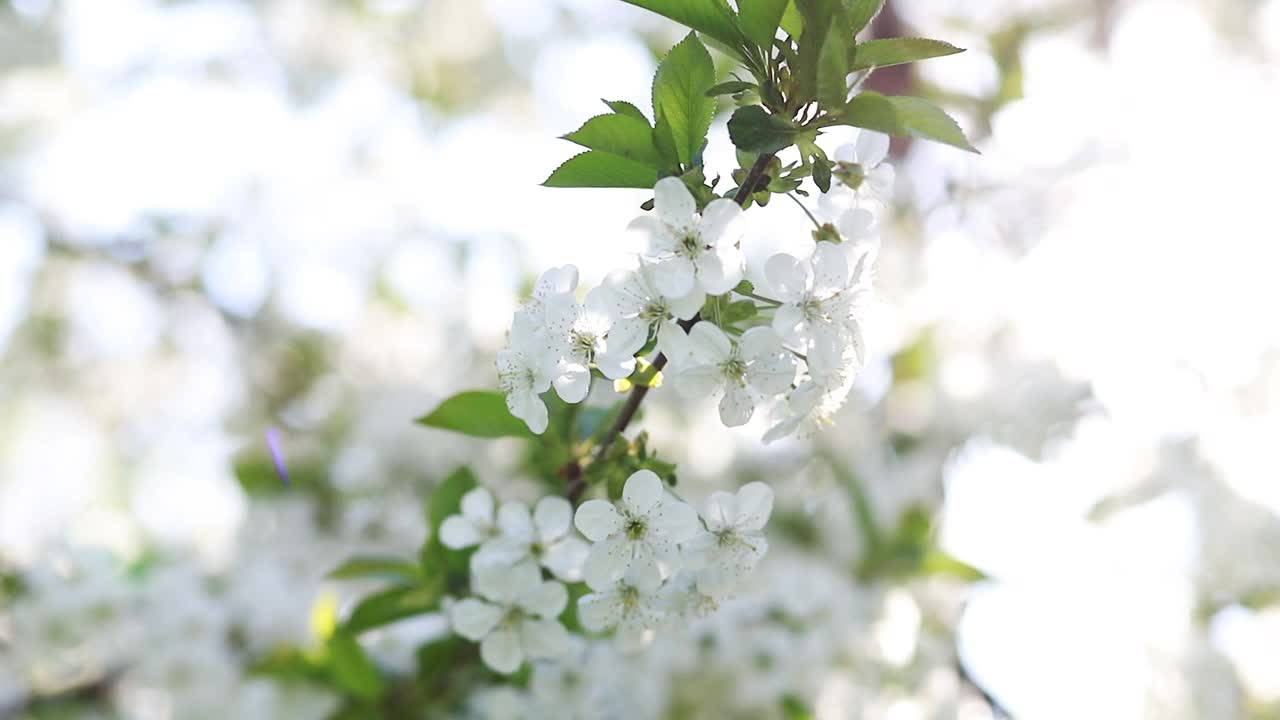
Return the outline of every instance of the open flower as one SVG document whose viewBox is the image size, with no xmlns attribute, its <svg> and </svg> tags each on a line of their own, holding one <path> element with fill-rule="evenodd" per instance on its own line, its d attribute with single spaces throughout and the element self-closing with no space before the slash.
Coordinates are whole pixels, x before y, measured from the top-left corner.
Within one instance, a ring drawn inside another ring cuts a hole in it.
<svg viewBox="0 0 1280 720">
<path fill-rule="evenodd" d="M 495 501 L 489 490 L 483 487 L 477 487 L 464 494 L 460 502 L 460 513 L 448 516 L 437 530 L 441 543 L 452 549 L 461 549 L 477 545 L 498 535 L 499 529 L 495 519 Z"/>
<path fill-rule="evenodd" d="M 621 502 L 616 505 L 604 500 L 589 500 L 579 507 L 575 517 L 575 525 L 593 544 L 583 570 L 584 580 L 593 590 L 603 590 L 612 586 L 624 577 L 629 577 L 631 583 L 646 590 L 656 589 L 679 563 L 679 543 L 693 536 L 698 530 L 697 514 L 694 510 L 665 491 L 661 480 L 653 471 L 641 470 L 632 474 L 625 483 Z"/>
<path fill-rule="evenodd" d="M 774 313 L 773 327 L 784 341 L 795 346 L 808 348 L 821 344 L 833 350 L 849 343 L 851 338 L 859 333 L 858 321 L 871 296 L 871 291 L 866 279 L 866 255 L 862 256 L 851 272 L 844 247 L 827 242 L 820 242 L 807 262 L 786 254 L 773 255 L 766 264 L 766 276 L 772 295 L 783 303 Z"/>
<path fill-rule="evenodd" d="M 480 567 L 473 570 L 471 582 L 481 598 L 466 598 L 452 605 L 449 610 L 450 623 L 455 632 L 470 640 L 481 643 L 481 657 L 485 664 L 499 673 L 508 674 L 519 668 L 526 658 L 555 658 L 568 650 L 569 639 L 567 631 L 555 618 L 565 609 L 568 597 L 565 587 L 557 581 L 543 581 L 538 566 L 531 562 L 524 562 L 512 567 Z"/>
<path fill-rule="evenodd" d="M 512 415 L 525 421 L 530 430 L 537 434 L 544 433 L 548 425 L 547 408 L 540 395 L 550 389 L 556 360 L 552 354 L 545 334 L 536 326 L 533 318 L 521 312 L 516 314 L 511 331 L 509 346 L 498 353 L 496 362 L 499 376 L 499 385 L 505 396 L 507 406 Z"/>
<path fill-rule="evenodd" d="M 683 355 L 673 361 L 676 367 L 670 374 L 676 390 L 686 397 L 722 396 L 719 406 L 721 418 L 725 425 L 732 427 L 745 424 L 753 414 L 756 400 L 752 393 L 774 397 L 790 388 L 796 373 L 796 359 L 783 347 L 781 339 L 773 329 L 766 327 L 750 328 L 736 341 L 732 341 L 720 328 L 709 322 L 700 322 L 689 331 Z"/>
<path fill-rule="evenodd" d="M 532 558 L 551 571 L 557 578 L 569 582 L 581 581 L 582 567 L 588 551 L 587 543 L 572 533 L 572 507 L 567 499 L 557 496 L 548 496 L 539 500 L 531 515 L 527 506 L 515 501 L 504 503 L 498 512 L 499 535 L 484 543 L 473 558 L 473 562 L 480 566 L 509 566 Z"/>
<path fill-rule="evenodd" d="M 560 397 L 568 403 L 577 403 L 584 399 L 590 388 L 590 365 L 595 363 L 610 380 L 626 377 L 634 370 L 635 360 L 631 354 L 609 352 L 609 335 L 613 320 L 605 307 L 606 298 L 597 287 L 588 294 L 584 303 L 579 303 L 571 295 L 556 295 L 546 302 L 547 331 L 554 344 L 554 350 L 559 356 L 559 363 L 553 382 Z"/>
<path fill-rule="evenodd" d="M 712 494 L 702 515 L 706 528 L 682 546 L 687 567 L 697 573 L 697 587 L 701 592 L 713 597 L 722 597 L 732 592 L 744 577 L 752 571 L 767 551 L 768 545 L 763 529 L 771 513 L 774 495 L 770 487 L 760 482 L 752 482 L 740 488 L 736 494 L 720 491 Z"/>
<path fill-rule="evenodd" d="M 658 586 L 651 586 L 630 576 L 625 580 L 614 582 L 580 598 L 578 602 L 578 617 L 583 627 L 595 633 L 615 629 L 615 640 L 622 650 L 631 651 L 643 649 L 652 641 L 654 631 L 665 618 L 666 597 L 658 591 Z"/>
<path fill-rule="evenodd" d="M 744 260 L 739 244 L 744 232 L 742 208 L 730 199 L 715 199 L 698 215 L 694 198 L 680 178 L 669 177 L 659 180 L 655 188 L 654 212 L 636 219 L 630 226 L 648 234 L 648 249 L 644 257 L 654 265 L 653 280 L 658 290 L 667 298 L 683 298 L 697 291 L 717 295 L 729 291 L 741 281 L 744 269 Z"/>
<path fill-rule="evenodd" d="M 672 299 L 663 295 L 656 282 L 654 265 L 642 261 L 638 270 L 618 270 L 609 274 L 601 287 L 602 301 L 612 320 L 608 341 L 608 352 L 631 357 L 640 350 L 665 322 L 674 317 L 684 320 L 692 318 L 702 306 L 705 298 L 704 293 L 696 290 L 683 297 Z"/>
<path fill-rule="evenodd" d="M 835 151 L 836 168 L 833 174 L 843 188 L 851 192 L 855 201 L 870 199 L 886 204 L 892 199 L 895 177 L 894 167 L 885 161 L 890 148 L 890 138 L 885 134 L 869 130 L 861 130 L 854 143 L 842 146 Z"/>
<path fill-rule="evenodd" d="M 837 347 L 817 346 L 808 353 L 808 374 L 789 395 L 784 406 L 785 415 L 764 434 L 763 441 L 767 444 L 792 435 L 807 436 L 830 425 L 834 414 L 843 406 L 864 363 L 864 348 L 861 332 L 854 332 L 846 345 Z"/>
</svg>

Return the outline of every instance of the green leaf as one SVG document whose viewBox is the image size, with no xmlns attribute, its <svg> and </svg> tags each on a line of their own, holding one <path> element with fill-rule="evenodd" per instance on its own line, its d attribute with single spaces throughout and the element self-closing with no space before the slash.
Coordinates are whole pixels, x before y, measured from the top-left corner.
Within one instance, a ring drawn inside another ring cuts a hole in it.
<svg viewBox="0 0 1280 720">
<path fill-rule="evenodd" d="M 649 121 L 642 111 L 638 107 L 631 103 L 624 101 L 616 101 L 602 100 L 614 113 L 631 116 L 643 121 L 648 125 Z"/>
<path fill-rule="evenodd" d="M 779 25 L 790 0 L 739 0 L 739 25 L 746 36 L 754 43 L 767 50 L 771 48 Z"/>
<path fill-rule="evenodd" d="M 534 437 L 524 422 L 511 414 L 501 393 L 489 391 L 467 391 L 448 398 L 429 414 L 414 421 L 420 425 L 454 431 L 476 437 L 494 438 L 505 437 Z M 655 180 L 646 187 L 653 187 Z"/>
<path fill-rule="evenodd" d="M 715 84 L 715 73 L 710 55 L 695 34 L 691 33 L 670 51 L 658 67 L 653 86 L 653 103 L 655 116 L 660 124 L 668 125 L 679 162 L 686 166 L 700 164 L 700 157 L 716 106 L 715 100 L 707 96 L 707 91 Z"/>
<path fill-rule="evenodd" d="M 705 34 L 735 49 L 742 43 L 743 37 L 739 30 L 732 10 L 725 0 L 622 0 L 629 4 L 644 8 L 682 24 L 692 29 Z"/>
<path fill-rule="evenodd" d="M 829 192 L 832 178 L 832 165 L 830 161 L 824 157 L 814 156 L 813 163 L 812 179 L 820 191 L 824 193 Z"/>
<path fill-rule="evenodd" d="M 593 150 L 574 156 L 557 168 L 542 184 L 547 187 L 568 188 L 628 188 L 651 189 L 657 182 L 657 171 L 651 166 L 609 153 Z"/>
<path fill-rule="evenodd" d="M 330 638 L 327 645 L 331 671 L 337 684 L 345 690 L 361 698 L 368 700 L 375 700 L 384 692 L 385 684 L 381 673 L 368 657 L 353 635 L 339 631 Z"/>
<path fill-rule="evenodd" d="M 834 115 L 845 124 L 900 136 L 911 136 L 943 143 L 974 153 L 978 152 L 969 142 L 956 122 L 940 108 L 923 99 L 906 96 L 885 96 L 867 90 L 854 98 Z"/>
<path fill-rule="evenodd" d="M 815 716 L 805 703 L 795 695 L 787 694 L 781 698 L 780 706 L 782 711 L 784 720 L 813 720 Z"/>
<path fill-rule="evenodd" d="M 871 91 L 864 91 L 856 96 L 835 114 L 843 123 L 892 135 L 902 135 L 907 133 L 899 120 L 897 111 L 890 97 Z"/>
<path fill-rule="evenodd" d="M 850 37 L 858 33 L 870 24 L 875 17 L 881 10 L 885 0 L 844 0 L 850 29 L 852 33 Z"/>
<path fill-rule="evenodd" d="M 715 85 L 706 92 L 707 97 L 713 97 L 730 94 L 734 94 L 759 87 L 754 83 L 743 81 L 735 80 L 733 81 L 728 81 Z"/>
<path fill-rule="evenodd" d="M 850 71 L 850 52 L 852 40 L 852 34 L 848 32 L 847 22 L 842 12 L 836 12 L 833 16 L 818 58 L 816 94 L 819 101 L 827 107 L 839 107 L 848 100 L 849 90 L 847 78 Z"/>
<path fill-rule="evenodd" d="M 394 587 L 367 597 L 354 608 L 344 627 L 346 631 L 354 635 L 410 617 L 437 611 L 443 594 L 443 576 L 428 585 Z"/>
<path fill-rule="evenodd" d="M 418 564 L 398 558 L 390 557 L 353 557 L 327 574 L 330 579 L 359 579 L 376 578 L 389 579 L 401 582 L 418 582 L 423 578 Z"/>
<path fill-rule="evenodd" d="M 804 28 L 804 21 L 802 16 L 796 6 L 795 0 L 790 0 L 780 21 L 780 25 L 785 32 L 793 39 L 797 39 L 802 36 Z"/>
<path fill-rule="evenodd" d="M 905 96 L 891 97 L 898 114 L 899 120 L 910 135 L 943 143 L 969 152 L 978 153 L 977 149 L 973 147 L 956 121 L 940 108 L 929 102 L 920 98 Z"/>
<path fill-rule="evenodd" d="M 664 164 L 654 143 L 652 129 L 647 120 L 637 118 L 629 114 L 614 114 L 594 116 L 577 130 L 561 137 L 587 148 L 606 152 L 658 168 Z"/>
<path fill-rule="evenodd" d="M 728 128 L 731 140 L 738 149 L 753 153 L 772 153 L 780 151 L 793 143 L 799 130 L 787 119 L 769 113 L 761 106 L 748 106 L 736 110 L 728 122 Z"/>
<path fill-rule="evenodd" d="M 838 106 L 845 101 L 847 93 L 845 78 L 848 72 L 848 52 L 852 37 L 841 0 L 796 0 L 796 6 L 809 32 L 804 33 L 797 44 L 798 62 L 793 72 L 797 82 L 797 92 L 803 100 L 818 99 L 830 106 Z"/>
<path fill-rule="evenodd" d="M 919 572 L 923 575 L 952 577 L 967 582 L 976 582 L 986 578 L 984 573 L 968 564 L 938 549 L 934 549 L 927 552 L 921 562 Z"/>
<path fill-rule="evenodd" d="M 865 70 L 873 67 L 882 68 L 960 53 L 965 51 L 946 42 L 922 38 L 902 37 L 887 39 L 874 39 L 857 45 L 852 71 Z"/>
</svg>

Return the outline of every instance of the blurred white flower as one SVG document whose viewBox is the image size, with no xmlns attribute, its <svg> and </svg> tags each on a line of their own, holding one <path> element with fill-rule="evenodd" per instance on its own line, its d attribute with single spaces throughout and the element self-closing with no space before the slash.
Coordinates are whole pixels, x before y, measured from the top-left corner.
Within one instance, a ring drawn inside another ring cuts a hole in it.
<svg viewBox="0 0 1280 720">
<path fill-rule="evenodd" d="M 531 557 L 549 570 L 558 578 L 567 582 L 581 581 L 583 563 L 588 553 L 588 544 L 572 532 L 572 506 L 564 497 L 548 496 L 540 499 L 534 508 L 532 515 L 523 503 L 513 501 L 505 503 L 499 508 L 497 525 L 500 530 L 500 535 L 484 543 L 473 558 L 478 565 L 513 565 Z"/>
<path fill-rule="evenodd" d="M 442 544 L 451 549 L 461 549 L 477 545 L 498 535 L 499 529 L 495 519 L 495 503 L 492 493 L 484 487 L 478 487 L 464 494 L 460 503 L 460 513 L 446 517 L 438 531 Z"/>
<path fill-rule="evenodd" d="M 578 617 L 583 627 L 595 633 L 614 629 L 617 645 L 626 652 L 643 649 L 653 640 L 654 630 L 665 618 L 664 601 L 656 586 L 646 587 L 647 581 L 630 573 L 628 579 L 602 587 L 578 600 Z"/>
<path fill-rule="evenodd" d="M 739 489 L 736 494 L 720 491 L 712 494 L 702 515 L 706 528 L 682 546 L 683 556 L 687 567 L 697 573 L 697 589 L 711 597 L 723 597 L 733 592 L 743 578 L 753 570 L 767 551 L 768 545 L 763 529 L 772 511 L 774 493 L 768 485 L 760 482 L 752 482 Z"/>
<path fill-rule="evenodd" d="M 475 567 L 472 573 L 472 585 L 481 598 L 466 598 L 452 605 L 449 610 L 451 626 L 459 635 L 481 644 L 481 659 L 496 672 L 508 674 L 519 668 L 526 658 L 554 658 L 568 650 L 569 634 L 556 618 L 567 605 L 568 596 L 564 585 L 555 581 L 544 581 L 537 565 L 532 562 L 523 562 L 513 567 Z"/>
</svg>

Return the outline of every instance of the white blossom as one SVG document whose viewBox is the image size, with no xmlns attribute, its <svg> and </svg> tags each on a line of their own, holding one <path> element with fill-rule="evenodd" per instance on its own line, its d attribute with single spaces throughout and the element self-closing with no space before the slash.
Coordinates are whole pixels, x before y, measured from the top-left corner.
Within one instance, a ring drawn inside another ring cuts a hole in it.
<svg viewBox="0 0 1280 720">
<path fill-rule="evenodd" d="M 562 654 L 568 649 L 568 633 L 556 619 L 567 604 L 568 595 L 564 585 L 555 581 L 544 581 L 536 564 L 526 561 L 511 567 L 474 567 L 472 574 L 472 587 L 481 597 L 463 599 L 449 607 L 450 624 L 459 635 L 481 644 L 481 660 L 495 671 L 508 674 L 519 668 L 526 658 L 553 658 Z"/>
<path fill-rule="evenodd" d="M 809 351 L 806 363 L 808 374 L 787 397 L 784 417 L 765 433 L 762 440 L 767 444 L 794 434 L 806 437 L 831 425 L 833 416 L 843 405 L 852 388 L 854 380 L 864 365 L 864 346 L 860 331 L 855 331 L 846 345 L 835 347 L 820 345 Z"/>
<path fill-rule="evenodd" d="M 452 549 L 461 549 L 474 546 L 497 536 L 499 531 L 495 518 L 495 502 L 493 496 L 487 488 L 477 487 L 464 494 L 460 502 L 460 513 L 446 517 L 437 531 L 442 544 Z"/>
<path fill-rule="evenodd" d="M 783 303 L 775 312 L 772 325 L 785 342 L 806 349 L 821 345 L 833 350 L 849 343 L 860 334 L 859 319 L 871 296 L 866 269 L 867 256 L 862 256 L 851 270 L 846 252 L 841 246 L 828 242 L 819 242 L 808 262 L 786 254 L 773 255 L 766 264 L 766 277 L 772 296 Z"/>
<path fill-rule="evenodd" d="M 685 320 L 692 318 L 703 305 L 705 294 L 697 289 L 682 297 L 673 299 L 663 295 L 655 280 L 655 264 L 642 261 L 637 270 L 617 270 L 609 274 L 601 287 L 603 300 L 612 320 L 608 341 L 608 353 L 634 356 L 664 324 L 673 317 Z"/>
<path fill-rule="evenodd" d="M 720 416 L 725 425 L 731 427 L 743 425 L 752 417 L 756 403 L 756 396 L 776 396 L 790 388 L 796 373 L 796 358 L 783 347 L 780 336 L 770 327 L 749 328 L 738 340 L 732 340 L 718 327 L 704 320 L 690 330 L 684 350 L 673 361 L 674 368 L 669 372 L 676 391 L 687 397 L 722 396 L 719 404 Z"/>
<path fill-rule="evenodd" d="M 836 192 L 838 197 L 841 190 L 850 195 L 856 203 L 868 199 L 887 204 L 892 198 L 895 178 L 894 167 L 886 161 L 890 147 L 890 138 L 885 134 L 869 130 L 861 130 L 853 143 L 841 146 L 834 154 L 836 169 L 834 175 L 838 183 Z"/>
<path fill-rule="evenodd" d="M 693 195 L 679 178 L 664 178 L 655 185 L 655 205 L 653 213 L 636 219 L 630 226 L 648 235 L 648 250 L 643 257 L 653 264 L 653 283 L 668 298 L 682 298 L 699 291 L 717 295 L 729 291 L 741 281 L 744 270 L 744 259 L 739 244 L 745 230 L 741 206 L 729 199 L 717 199 L 708 204 L 699 217 Z"/>
<path fill-rule="evenodd" d="M 770 486 L 760 482 L 752 482 L 740 488 L 736 494 L 720 491 L 712 494 L 702 515 L 706 528 L 682 546 L 686 566 L 697 573 L 697 589 L 711 597 L 723 597 L 731 593 L 745 576 L 753 570 L 767 551 L 768 543 L 763 531 L 772 510 L 774 495 Z"/>
<path fill-rule="evenodd" d="M 632 474 L 624 484 L 622 501 L 616 505 L 604 500 L 588 500 L 577 509 L 575 525 L 593 544 L 583 570 L 584 580 L 593 590 L 604 590 L 625 577 L 631 578 L 630 582 L 647 590 L 656 589 L 679 564 L 679 543 L 693 536 L 699 527 L 695 510 L 665 491 L 661 480 L 653 471 L 641 470 Z"/>
<path fill-rule="evenodd" d="M 632 572 L 627 578 L 600 588 L 578 600 L 578 618 L 585 629 L 595 632 L 603 632 L 611 629 L 615 631 L 615 639 L 621 649 L 631 651 L 643 649 L 652 641 L 654 631 L 665 618 L 665 599 L 657 586 L 650 586 L 643 580 L 638 580 Z"/>
<path fill-rule="evenodd" d="M 612 321 L 604 305 L 604 299 L 598 288 L 587 295 L 585 303 L 580 303 L 570 295 L 555 295 L 547 300 L 545 309 L 546 327 L 553 351 L 558 357 L 552 383 L 564 402 L 574 403 L 581 402 L 589 392 L 591 375 L 590 367 L 594 362 L 609 379 L 625 378 L 634 370 L 635 358 L 625 354 L 609 354 L 608 349 L 608 335 Z"/>
<path fill-rule="evenodd" d="M 496 362 L 498 370 L 500 389 L 505 393 L 507 406 L 512 415 L 523 420 L 535 434 L 544 433 L 548 425 L 547 409 L 540 395 L 550 389 L 556 362 L 544 332 L 534 324 L 535 320 L 528 315 L 517 313 L 511 330 L 509 346 L 498 353 Z"/>
<path fill-rule="evenodd" d="M 499 535 L 484 543 L 473 558 L 473 562 L 482 565 L 514 565 L 532 557 L 560 579 L 569 582 L 581 581 L 582 567 L 588 551 L 588 544 L 572 532 L 572 507 L 567 499 L 557 496 L 548 496 L 540 499 L 535 506 L 532 515 L 526 505 L 517 501 L 505 502 L 498 510 L 497 524 Z"/>
</svg>

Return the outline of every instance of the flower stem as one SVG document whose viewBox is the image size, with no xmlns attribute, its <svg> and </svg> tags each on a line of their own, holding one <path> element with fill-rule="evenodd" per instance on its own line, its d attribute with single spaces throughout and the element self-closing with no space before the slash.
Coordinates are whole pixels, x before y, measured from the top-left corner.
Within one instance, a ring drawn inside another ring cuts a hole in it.
<svg viewBox="0 0 1280 720">
<path fill-rule="evenodd" d="M 817 229 L 821 229 L 822 225 L 817 220 L 809 209 L 804 204 L 801 200 L 791 193 L 786 193 L 786 196 L 796 203 Z"/>
<path fill-rule="evenodd" d="M 631 423 L 650 388 L 647 383 L 633 388 L 629 397 L 612 425 L 600 441 L 593 456 L 593 463 L 604 459 L 612 445 Z M 773 152 L 759 155 L 734 197 L 734 201 L 744 207 L 762 182 L 767 179 L 767 169 L 774 156 Z M 579 460 L 574 458 L 560 472 L 567 482 L 566 495 L 572 504 L 577 505 L 586 487 L 586 479 Z M 669 361 L 661 352 L 651 363 L 655 371 L 661 371 Z M 699 314 L 689 320 L 678 322 L 682 329 L 686 332 L 701 319 Z"/>
</svg>

